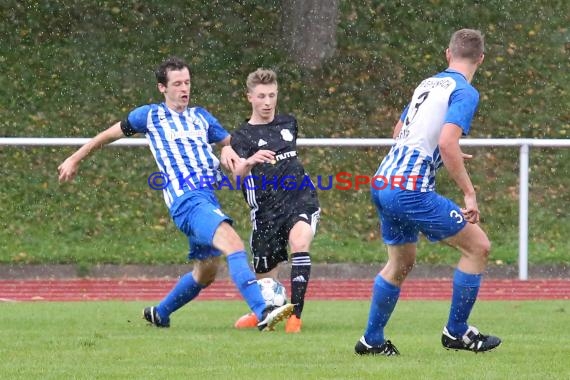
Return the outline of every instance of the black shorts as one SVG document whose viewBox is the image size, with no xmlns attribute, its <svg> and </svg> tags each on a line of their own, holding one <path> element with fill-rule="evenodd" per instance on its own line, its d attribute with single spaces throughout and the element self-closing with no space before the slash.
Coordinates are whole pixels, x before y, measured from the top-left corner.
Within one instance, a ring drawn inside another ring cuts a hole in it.
<svg viewBox="0 0 570 380">
<path fill-rule="evenodd" d="M 276 268 L 279 263 L 288 261 L 288 254 L 287 249 L 290 231 L 297 222 L 302 221 L 310 225 L 315 234 L 320 214 L 320 208 L 309 207 L 302 211 L 298 210 L 294 213 L 287 214 L 280 217 L 269 220 L 256 220 L 255 227 L 251 235 L 250 242 L 253 258 L 253 265 L 255 273 L 266 273 Z"/>
</svg>

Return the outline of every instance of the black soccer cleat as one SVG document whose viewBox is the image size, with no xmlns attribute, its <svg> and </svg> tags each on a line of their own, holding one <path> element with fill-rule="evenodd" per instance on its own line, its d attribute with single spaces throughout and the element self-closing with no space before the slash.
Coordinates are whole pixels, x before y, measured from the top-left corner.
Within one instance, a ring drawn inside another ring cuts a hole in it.
<svg viewBox="0 0 570 380">
<path fill-rule="evenodd" d="M 467 331 L 461 338 L 452 336 L 447 329 L 447 327 L 444 327 L 441 340 L 444 347 L 449 350 L 464 350 L 471 351 L 476 353 L 489 351 L 497 347 L 501 344 L 500 338 L 494 336 L 481 334 L 476 327 L 470 326 Z"/>
<path fill-rule="evenodd" d="M 170 323 L 169 321 L 163 322 L 157 312 L 156 307 L 152 306 L 151 307 L 147 307 L 143 309 L 143 318 L 147 321 L 154 326 L 162 328 L 166 328 L 170 327 Z"/>
<path fill-rule="evenodd" d="M 396 347 L 392 344 L 390 340 L 386 340 L 384 343 L 379 346 L 372 346 L 366 343 L 364 336 L 355 344 L 355 353 L 358 355 L 371 355 L 394 356 L 400 355 L 400 354 Z"/>
<path fill-rule="evenodd" d="M 293 312 L 295 304 L 286 304 L 280 307 L 270 306 L 264 310 L 261 321 L 256 325 L 260 331 L 273 331 L 276 324 L 288 318 Z"/>
</svg>

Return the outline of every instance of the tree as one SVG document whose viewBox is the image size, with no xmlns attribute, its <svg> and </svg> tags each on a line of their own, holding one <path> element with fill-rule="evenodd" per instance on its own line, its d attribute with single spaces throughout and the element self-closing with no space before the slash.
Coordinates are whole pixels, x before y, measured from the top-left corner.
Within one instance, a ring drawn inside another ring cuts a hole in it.
<svg viewBox="0 0 570 380">
<path fill-rule="evenodd" d="M 336 32 L 338 20 L 338 0 L 282 0 L 282 18 L 281 22 L 284 44 L 287 51 L 298 64 L 306 68 L 313 68 L 320 67 L 324 60 L 331 57 L 336 49 Z"/>
</svg>

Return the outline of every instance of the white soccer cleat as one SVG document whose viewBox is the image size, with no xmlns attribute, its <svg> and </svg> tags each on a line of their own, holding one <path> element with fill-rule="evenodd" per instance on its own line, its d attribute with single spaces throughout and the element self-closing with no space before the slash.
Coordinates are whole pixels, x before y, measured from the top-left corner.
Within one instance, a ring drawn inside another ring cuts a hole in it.
<svg viewBox="0 0 570 380">
<path fill-rule="evenodd" d="M 279 307 L 270 306 L 265 309 L 262 320 L 256 325 L 260 331 L 273 331 L 276 324 L 290 317 L 293 312 L 295 304 L 287 304 Z"/>
</svg>

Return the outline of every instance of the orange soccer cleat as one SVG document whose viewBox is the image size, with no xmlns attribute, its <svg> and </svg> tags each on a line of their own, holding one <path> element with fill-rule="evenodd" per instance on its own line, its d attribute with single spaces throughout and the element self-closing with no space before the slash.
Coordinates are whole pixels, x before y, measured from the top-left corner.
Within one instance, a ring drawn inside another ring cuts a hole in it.
<svg viewBox="0 0 570 380">
<path fill-rule="evenodd" d="M 301 332 L 302 320 L 295 315 L 294 314 L 289 317 L 289 318 L 286 323 L 285 328 L 285 332 L 288 333 L 297 333 Z"/>
<path fill-rule="evenodd" d="M 237 320 L 234 325 L 235 328 L 239 329 L 256 328 L 259 321 L 254 313 L 249 313 L 245 315 L 244 315 Z"/>
</svg>

